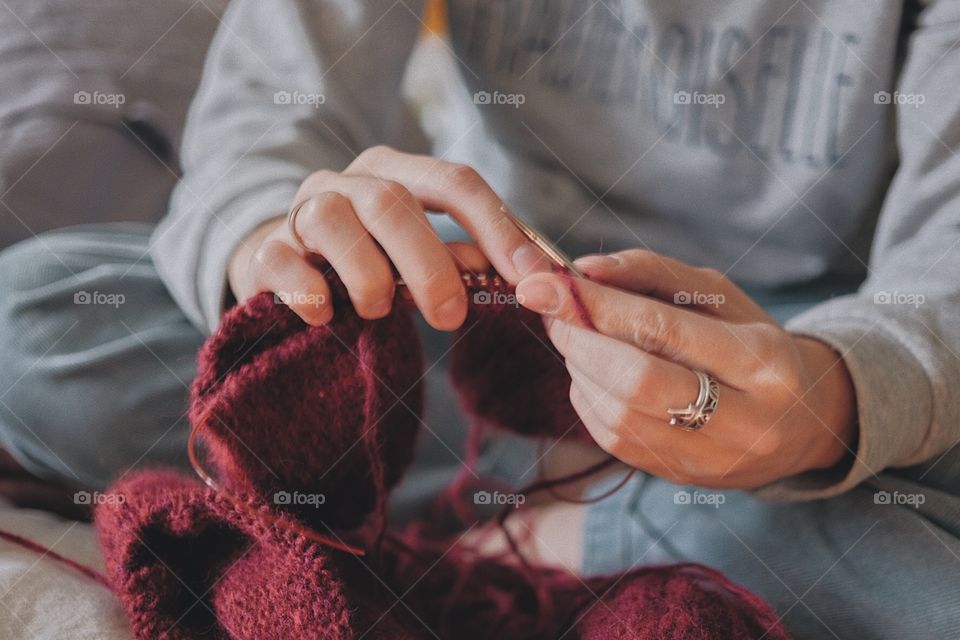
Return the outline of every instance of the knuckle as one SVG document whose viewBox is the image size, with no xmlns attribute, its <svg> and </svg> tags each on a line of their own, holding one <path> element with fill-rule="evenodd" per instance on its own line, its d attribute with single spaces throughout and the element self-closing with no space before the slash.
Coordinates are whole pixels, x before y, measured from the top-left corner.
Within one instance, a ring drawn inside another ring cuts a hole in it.
<svg viewBox="0 0 960 640">
<path fill-rule="evenodd" d="M 702 486 L 708 484 L 711 480 L 715 480 L 727 470 L 719 468 L 723 465 L 709 457 L 681 456 L 676 458 L 674 463 L 677 473 L 682 479 L 682 483 L 687 484 L 696 484 Z"/>
<path fill-rule="evenodd" d="M 253 261 L 256 266 L 260 268 L 268 268 L 276 266 L 280 264 L 285 260 L 289 253 L 289 249 L 287 245 L 279 240 L 266 240 L 253 254 Z"/>
<path fill-rule="evenodd" d="M 648 404 L 651 397 L 657 397 L 654 387 L 655 383 L 655 379 L 650 374 L 650 367 L 641 360 L 637 360 L 632 367 L 632 373 L 629 378 L 628 387 L 628 401 L 631 407 L 642 407 Z"/>
<path fill-rule="evenodd" d="M 699 273 L 705 281 L 713 286 L 718 287 L 727 281 L 727 277 L 718 269 L 707 267 L 697 269 Z"/>
<path fill-rule="evenodd" d="M 360 165 L 375 165 L 396 151 L 388 145 L 375 145 L 364 150 L 358 155 L 355 162 Z"/>
<path fill-rule="evenodd" d="M 596 441 L 599 447 L 612 456 L 620 460 L 625 460 L 627 457 L 627 446 L 625 440 L 622 435 L 613 430 L 603 430 L 601 438 Z"/>
<path fill-rule="evenodd" d="M 486 183 L 478 171 L 469 165 L 457 163 L 452 163 L 448 168 L 446 174 L 446 181 L 453 190 L 465 195 L 471 195 L 483 190 L 486 188 Z"/>
<path fill-rule="evenodd" d="M 751 441 L 746 443 L 746 446 L 754 457 L 768 457 L 780 453 L 785 443 L 784 434 L 777 428 L 767 430 L 758 436 L 753 437 Z"/>
<path fill-rule="evenodd" d="M 378 217 L 385 217 L 390 218 L 410 215 L 411 211 L 413 195 L 401 184 L 395 181 L 385 180 L 379 186 L 373 189 L 370 195 L 370 204 L 377 212 Z"/>
<path fill-rule="evenodd" d="M 756 365 L 753 377 L 754 384 L 770 388 L 779 395 L 798 396 L 804 391 L 803 386 L 802 367 L 797 354 L 784 343 L 781 329 L 771 325 L 760 325 L 752 329 L 752 351 L 755 356 Z"/>
<path fill-rule="evenodd" d="M 629 264 L 633 267 L 638 268 L 647 268 L 654 264 L 658 258 L 656 254 L 650 250 L 639 248 L 634 248 L 618 252 L 618 255 L 623 262 Z"/>
<path fill-rule="evenodd" d="M 314 196 L 304 205 L 299 214 L 298 221 L 302 220 L 307 226 L 324 226 L 342 220 L 343 212 L 351 206 L 350 200 L 338 192 L 325 192 Z"/>
<path fill-rule="evenodd" d="M 301 192 L 313 192 L 318 190 L 322 190 L 324 185 L 328 183 L 336 174 L 332 171 L 323 169 L 312 172 L 304 181 L 301 186 Z"/>
<path fill-rule="evenodd" d="M 491 238 L 499 238 L 504 239 L 509 238 L 513 235 L 522 240 L 523 236 L 514 222 L 507 216 L 500 215 L 491 218 L 485 227 L 485 235 Z"/>
<path fill-rule="evenodd" d="M 777 382 L 783 389 L 790 399 L 801 399 L 806 391 L 804 388 L 803 379 L 800 366 L 792 362 L 785 362 L 782 360 L 773 364 Z"/>
<path fill-rule="evenodd" d="M 633 431 L 631 413 L 628 409 L 618 410 L 615 415 L 611 413 L 609 418 L 610 422 L 605 426 L 604 430 L 606 441 L 604 450 L 618 459 L 625 460 L 635 455 L 637 447 L 644 447 Z M 604 402 L 600 398 L 597 402 Z"/>
<path fill-rule="evenodd" d="M 634 325 L 632 338 L 634 343 L 643 351 L 664 355 L 670 355 L 675 351 L 675 347 L 672 327 L 662 312 L 654 309 L 646 313 L 644 318 Z"/>
<path fill-rule="evenodd" d="M 649 278 L 670 282 L 676 278 L 668 265 L 668 259 L 650 250 L 639 248 L 622 251 L 617 254 L 624 266 L 629 270 L 636 273 L 650 274 Z"/>
<path fill-rule="evenodd" d="M 588 431 L 598 446 L 609 454 L 619 457 L 618 453 L 622 453 L 623 445 L 621 436 L 614 430 L 599 422 L 588 400 L 578 389 L 577 385 L 571 385 L 570 400 L 578 415 L 580 421 Z"/>
</svg>

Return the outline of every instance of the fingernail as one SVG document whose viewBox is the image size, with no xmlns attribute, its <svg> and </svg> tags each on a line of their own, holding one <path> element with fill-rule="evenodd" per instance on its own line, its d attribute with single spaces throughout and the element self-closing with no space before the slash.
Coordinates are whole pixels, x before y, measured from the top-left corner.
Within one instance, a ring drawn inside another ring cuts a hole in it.
<svg viewBox="0 0 960 640">
<path fill-rule="evenodd" d="M 463 294 L 457 294 L 436 307 L 435 312 L 439 320 L 445 324 L 459 321 L 462 314 L 462 310 L 466 304 L 466 300 Z"/>
<path fill-rule="evenodd" d="M 617 257 L 610 255 L 588 255 L 576 259 L 575 262 L 578 266 L 585 268 L 595 267 L 596 268 L 611 268 L 619 266 L 621 263 Z"/>
<path fill-rule="evenodd" d="M 516 270 L 523 276 L 539 271 L 549 271 L 549 262 L 545 255 L 537 248 L 533 245 L 528 243 L 522 245 L 516 249 L 512 256 L 512 262 Z"/>
<path fill-rule="evenodd" d="M 559 311 L 561 298 L 557 288 L 551 284 L 545 282 L 535 281 L 533 282 L 521 282 L 517 288 L 517 297 L 519 302 L 527 308 L 542 314 L 553 314 Z"/>
</svg>

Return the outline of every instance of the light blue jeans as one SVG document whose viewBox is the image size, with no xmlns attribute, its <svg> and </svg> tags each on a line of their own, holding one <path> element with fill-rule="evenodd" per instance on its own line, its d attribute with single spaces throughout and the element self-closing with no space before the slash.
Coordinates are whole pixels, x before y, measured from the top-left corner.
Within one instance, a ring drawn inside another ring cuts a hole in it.
<svg viewBox="0 0 960 640">
<path fill-rule="evenodd" d="M 960 471 L 945 460 L 938 465 L 883 473 L 879 480 L 829 500 L 804 503 L 769 503 L 737 491 L 711 492 L 639 474 L 615 495 L 591 506 L 586 517 L 584 560 L 586 573 L 611 573 L 644 564 L 691 560 L 713 565 L 771 602 L 796 638 L 943 638 L 960 636 Z M 204 337 L 186 320 L 161 283 L 148 255 L 149 225 L 125 224 L 81 227 L 48 233 L 0 252 L 0 444 L 36 474 L 100 488 L 131 467 L 162 464 L 186 469 L 187 402 L 195 355 Z M 436 363 L 426 377 L 428 403 L 417 461 L 393 499 L 395 513 L 406 516 L 447 484 L 461 466 L 465 425 L 445 376 L 449 336 L 424 330 L 427 363 Z M 483 455 L 480 473 L 514 482 L 533 465 L 534 447 L 512 438 L 494 443 Z M 828 288 L 808 288 L 781 296 L 756 296 L 780 321 L 831 293 Z M 592 488 L 599 495 L 615 477 Z M 914 496 L 912 503 L 898 503 L 895 496 Z"/>
</svg>

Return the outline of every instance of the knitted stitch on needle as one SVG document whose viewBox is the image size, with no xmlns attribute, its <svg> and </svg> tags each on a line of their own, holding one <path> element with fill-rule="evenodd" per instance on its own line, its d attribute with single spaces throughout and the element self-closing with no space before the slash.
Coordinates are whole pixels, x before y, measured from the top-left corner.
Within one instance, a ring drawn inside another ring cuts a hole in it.
<svg viewBox="0 0 960 640">
<path fill-rule="evenodd" d="M 367 322 L 354 314 L 341 283 L 332 283 L 337 316 L 329 326 L 311 328 L 266 293 L 229 312 L 201 352 L 190 416 L 218 491 L 172 472 L 142 471 L 131 474 L 110 489 L 125 499 L 99 505 L 96 516 L 110 583 L 129 614 L 135 635 L 141 639 L 232 638 L 256 639 L 441 638 L 620 638 L 754 638 L 763 634 L 775 640 L 787 637 L 771 609 L 761 600 L 708 568 L 691 565 L 638 569 L 626 574 L 582 582 L 569 574 L 533 568 L 514 557 L 481 558 L 452 539 L 437 538 L 418 524 L 402 534 L 387 530 L 384 502 L 410 462 L 422 408 L 422 357 L 409 310 L 399 304 L 387 318 Z M 452 374 L 468 414 L 489 427 L 536 435 L 586 437 L 567 398 L 570 383 L 561 359 L 552 351 L 539 317 L 510 303 L 511 288 L 493 275 L 469 278 L 472 307 L 455 352 Z M 306 529 L 368 551 L 362 558 L 297 532 Z"/>
</svg>

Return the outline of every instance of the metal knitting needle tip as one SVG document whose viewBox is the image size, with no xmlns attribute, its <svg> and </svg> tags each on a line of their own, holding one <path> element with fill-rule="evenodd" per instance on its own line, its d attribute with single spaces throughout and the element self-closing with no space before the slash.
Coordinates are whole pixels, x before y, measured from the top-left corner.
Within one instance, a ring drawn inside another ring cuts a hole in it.
<svg viewBox="0 0 960 640">
<path fill-rule="evenodd" d="M 583 277 L 581 273 L 570 258 L 561 250 L 541 233 L 519 218 L 510 212 L 506 205 L 501 205 L 500 210 L 509 217 L 518 228 L 527 238 L 553 261 L 555 265 L 577 277 Z"/>
</svg>

